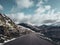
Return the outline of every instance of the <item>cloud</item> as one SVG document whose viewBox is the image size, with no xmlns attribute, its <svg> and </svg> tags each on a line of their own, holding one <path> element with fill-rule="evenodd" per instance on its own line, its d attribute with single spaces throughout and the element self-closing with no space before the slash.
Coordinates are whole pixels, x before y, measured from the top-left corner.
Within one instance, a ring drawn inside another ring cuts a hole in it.
<svg viewBox="0 0 60 45">
<path fill-rule="evenodd" d="M 36 14 L 40 14 L 45 12 L 46 10 L 45 11 L 44 7 L 40 7 L 36 9 L 35 12 Z"/>
<path fill-rule="evenodd" d="M 44 4 L 43 0 L 40 0 L 37 4 L 36 6 L 40 6 Z"/>
<path fill-rule="evenodd" d="M 3 10 L 3 6 L 1 4 L 0 6 L 0 10 Z"/>
<path fill-rule="evenodd" d="M 45 20 L 41 23 L 53 23 L 57 21 L 53 19 L 54 20 Z"/>
<path fill-rule="evenodd" d="M 60 22 L 60 13 L 56 13 L 55 15 L 55 13 L 52 15 L 47 14 L 37 15 L 25 15 L 22 11 L 21 13 L 11 14 L 8 15 L 7 13 L 7 15 L 13 20 L 16 24 L 21 23 L 23 22 L 28 23 L 39 25 L 44 24 L 52 24 L 58 22 Z"/>
<path fill-rule="evenodd" d="M 39 1 L 36 6 L 41 6 L 48 2 L 48 0 L 39 0 Z"/>
<path fill-rule="evenodd" d="M 46 10 L 50 10 L 51 8 L 51 6 L 50 5 L 46 5 L 45 8 Z"/>
<path fill-rule="evenodd" d="M 53 9 L 51 10 L 51 6 L 50 5 L 42 5 L 42 6 L 38 6 L 38 8 L 35 10 L 35 14 L 40 15 L 44 13 L 47 12 L 47 13 L 54 13 L 55 9 Z M 52 11 L 52 12 L 51 12 Z"/>
<path fill-rule="evenodd" d="M 7 14 L 7 16 L 8 16 L 16 23 L 27 22 L 31 19 L 31 15 L 25 15 L 25 14 L 21 12 L 22 13 L 11 14 Z"/>
<path fill-rule="evenodd" d="M 41 25 L 41 24 L 55 24 L 56 22 L 60 22 L 60 12 L 55 12 L 55 9 L 52 9 L 51 5 L 43 5 L 44 3 L 43 0 L 40 0 L 40 2 L 37 3 L 36 5 L 37 6 L 37 9 L 35 9 L 35 11 L 34 11 L 35 13 L 33 15 L 32 14 L 27 14 L 28 15 L 24 14 L 24 12 L 19 12 L 14 14 L 14 13 L 13 14 L 7 14 L 7 16 L 9 16 L 16 24 L 21 23 L 21 22 L 32 23 L 32 24 Z M 23 8 L 29 8 L 32 5 L 33 2 L 30 1 L 29 0 L 27 1 L 27 0 L 25 0 L 23 1 L 23 0 L 17 0 L 18 1 L 17 4 L 19 6 L 19 8 L 23 7 Z M 32 4 L 28 4 L 28 2 Z M 21 4 L 20 1 L 22 2 Z M 26 1 L 25 3 L 24 1 Z M 21 5 L 21 7 L 19 5 Z M 19 3 L 18 2 L 19 2 Z M 25 4 L 25 5 L 24 4 Z M 26 4 L 27 4 L 27 5 Z M 47 12 L 47 13 L 46 13 Z"/>
<path fill-rule="evenodd" d="M 32 6 L 33 6 L 33 1 L 29 0 L 16 0 L 16 3 L 19 8 L 28 8 Z"/>
<path fill-rule="evenodd" d="M 47 0 L 43 0 L 45 1 L 41 0 L 35 5 L 38 7 L 35 11 L 35 13 L 40 15 L 41 14 L 46 12 L 47 11 L 50 13 L 52 7 L 50 6 L 52 5 L 44 5 L 46 1 L 47 2 L 49 1 Z M 55 12 L 55 9 L 54 10 Z"/>
<path fill-rule="evenodd" d="M 14 12 L 13 13 L 18 11 L 22 11 L 21 10 L 26 8 L 27 9 L 33 6 L 34 5 L 34 1 L 30 0 L 15 0 L 16 6 L 17 7 L 13 6 L 10 12 Z"/>
</svg>

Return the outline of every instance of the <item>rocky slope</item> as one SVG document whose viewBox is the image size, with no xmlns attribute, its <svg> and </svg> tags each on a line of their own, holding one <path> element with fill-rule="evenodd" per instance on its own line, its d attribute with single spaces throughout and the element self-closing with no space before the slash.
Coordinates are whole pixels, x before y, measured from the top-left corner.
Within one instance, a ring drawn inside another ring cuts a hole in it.
<svg viewBox="0 0 60 45">
<path fill-rule="evenodd" d="M 34 32 L 35 31 L 33 31 L 30 29 L 24 27 L 20 25 L 15 24 L 10 18 L 3 14 L 0 14 L 0 35 L 2 35 L 6 37 L 10 37 L 8 38 L 12 37 L 11 38 L 20 36 L 21 35 L 22 35 Z"/>
<path fill-rule="evenodd" d="M 3 14 L 0 14 L 0 29 L 3 29 L 4 31 L 4 35 L 6 36 L 10 36 L 10 31 L 13 31 L 13 33 L 18 33 L 17 26 L 16 24 L 15 26 L 15 24 L 10 18 Z"/>
</svg>

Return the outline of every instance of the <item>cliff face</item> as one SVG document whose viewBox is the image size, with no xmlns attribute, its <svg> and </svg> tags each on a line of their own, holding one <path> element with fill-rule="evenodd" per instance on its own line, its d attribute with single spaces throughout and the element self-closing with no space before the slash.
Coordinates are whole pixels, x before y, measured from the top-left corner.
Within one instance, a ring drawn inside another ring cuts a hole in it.
<svg viewBox="0 0 60 45">
<path fill-rule="evenodd" d="M 21 35 L 30 34 L 28 33 L 32 33 L 35 32 L 30 29 L 24 27 L 20 25 L 15 24 L 10 18 L 3 14 L 0 14 L 0 34 L 4 35 L 2 36 L 13 37 L 17 37 Z"/>
<path fill-rule="evenodd" d="M 17 29 L 17 26 L 10 18 L 3 14 L 0 14 L 0 34 L 3 34 L 1 33 L 2 31 L 3 30 L 4 35 L 3 33 L 4 36 L 9 36 L 7 37 L 13 36 L 10 34 L 14 34 L 14 37 L 16 35 L 16 37 L 18 33 L 19 33 Z M 15 33 L 16 33 L 17 34 L 15 34 Z"/>
</svg>

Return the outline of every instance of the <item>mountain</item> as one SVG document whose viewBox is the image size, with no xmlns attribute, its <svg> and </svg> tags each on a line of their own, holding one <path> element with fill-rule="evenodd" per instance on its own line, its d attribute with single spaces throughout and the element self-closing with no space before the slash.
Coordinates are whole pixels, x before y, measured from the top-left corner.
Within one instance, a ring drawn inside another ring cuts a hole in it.
<svg viewBox="0 0 60 45">
<path fill-rule="evenodd" d="M 31 33 L 32 33 L 35 32 L 30 29 L 24 27 L 20 25 L 15 24 L 9 17 L 4 14 L 0 14 L 0 35 L 1 35 L 8 38 L 12 38 L 19 37 L 19 36 Z"/>
<path fill-rule="evenodd" d="M 32 25 L 25 23 L 19 23 L 21 24 L 17 24 L 22 26 L 28 28 L 36 32 L 39 32 L 40 30 L 40 29 Z"/>
<path fill-rule="evenodd" d="M 0 31 L 3 30 L 4 36 L 7 36 L 10 37 L 10 36 L 17 36 L 19 33 L 17 29 L 17 25 L 10 18 L 3 14 L 0 14 Z M 16 33 L 15 35 L 14 33 Z M 1 32 L 0 33 L 1 34 Z M 13 34 L 12 33 L 13 33 Z M 12 35 L 11 34 L 12 34 Z"/>
<path fill-rule="evenodd" d="M 42 25 L 37 28 L 41 29 L 41 33 L 42 33 L 46 36 L 52 38 L 60 40 L 60 26 L 56 26 L 48 25 Z"/>
<path fill-rule="evenodd" d="M 26 23 L 20 23 L 20 24 L 16 24 L 13 22 L 14 21 L 9 18 L 8 16 L 5 15 L 5 14 L 0 14 L 0 42 L 1 42 L 1 37 L 4 37 L 2 39 L 5 38 L 5 40 L 15 38 L 22 36 L 22 35 L 27 35 L 27 34 L 30 34 L 33 33 L 36 34 L 42 37 L 45 39 L 45 37 L 44 36 L 48 37 L 48 38 L 50 38 L 54 40 L 56 39 L 56 40 L 60 40 L 60 35 L 59 34 L 60 34 L 60 26 L 52 26 L 52 25 L 41 25 L 41 26 L 34 26 Z M 42 36 L 41 33 L 45 35 Z M 48 39 L 46 38 L 48 40 Z M 3 40 L 2 41 L 3 41 Z"/>
<path fill-rule="evenodd" d="M 56 38 L 60 39 L 60 34 L 59 36 L 60 32 L 60 26 L 47 25 L 35 26 L 25 23 L 19 23 L 21 24 L 17 24 L 22 26 L 28 28 L 36 32 L 39 32 L 43 34 L 48 37 L 52 38 Z"/>
</svg>

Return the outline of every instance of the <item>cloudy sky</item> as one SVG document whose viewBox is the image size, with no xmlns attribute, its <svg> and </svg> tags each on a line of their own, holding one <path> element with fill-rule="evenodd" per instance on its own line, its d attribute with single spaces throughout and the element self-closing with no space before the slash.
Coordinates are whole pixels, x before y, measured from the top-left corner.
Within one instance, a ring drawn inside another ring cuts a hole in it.
<svg viewBox="0 0 60 45">
<path fill-rule="evenodd" d="M 60 22 L 60 0 L 0 0 L 0 13 L 3 13 L 10 17 L 14 22 L 18 24 L 19 23 L 23 23 L 21 22 L 27 23 L 39 25 L 44 24 L 48 24 L 46 25 L 50 24 L 54 24 Z"/>
</svg>

